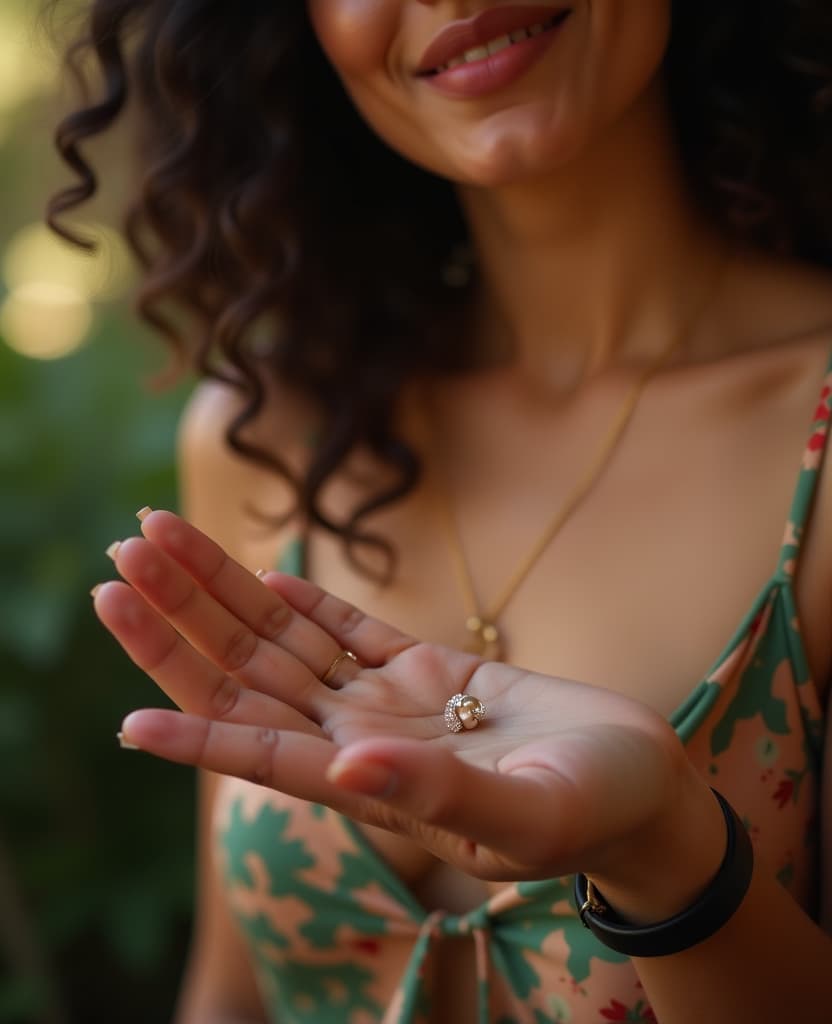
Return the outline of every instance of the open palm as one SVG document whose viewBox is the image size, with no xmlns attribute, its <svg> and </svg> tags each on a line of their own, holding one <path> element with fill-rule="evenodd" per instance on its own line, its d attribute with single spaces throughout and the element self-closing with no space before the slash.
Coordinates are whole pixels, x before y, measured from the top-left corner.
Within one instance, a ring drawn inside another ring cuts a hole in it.
<svg viewBox="0 0 832 1024">
<path fill-rule="evenodd" d="M 666 722 L 644 706 L 609 691 L 525 671 L 437 645 L 418 642 L 302 580 L 271 572 L 262 582 L 227 556 L 213 541 L 170 512 L 151 512 L 142 523 L 143 536 L 123 542 L 114 556 L 124 582 L 107 583 L 96 592 L 96 613 L 122 646 L 184 712 L 141 710 L 125 719 L 126 740 L 150 753 L 258 782 L 305 799 L 324 803 L 358 820 L 410 836 L 438 856 L 475 875 L 496 880 L 547 877 L 575 870 L 601 870 L 631 834 L 646 827 L 673 798 L 684 754 Z M 487 721 L 471 731 L 449 733 L 443 715 L 446 700 L 460 691 L 475 696 L 487 706 Z M 355 652 L 357 662 L 341 655 L 345 648 Z"/>
</svg>

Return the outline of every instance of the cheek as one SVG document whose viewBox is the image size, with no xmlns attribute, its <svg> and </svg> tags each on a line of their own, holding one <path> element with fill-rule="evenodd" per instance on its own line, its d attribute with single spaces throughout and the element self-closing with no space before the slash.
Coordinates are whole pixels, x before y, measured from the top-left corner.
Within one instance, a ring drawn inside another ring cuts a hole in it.
<svg viewBox="0 0 832 1024">
<path fill-rule="evenodd" d="M 322 48 L 357 109 L 371 129 L 396 151 L 417 163 L 425 163 L 421 148 L 422 127 L 418 114 L 414 112 L 406 76 L 401 73 L 402 40 L 414 11 L 399 0 L 307 0 L 307 8 L 313 29 Z"/>
<path fill-rule="evenodd" d="M 385 64 L 385 59 L 398 22 L 400 0 L 306 0 L 311 22 L 322 48 L 338 73 L 345 77 L 356 74 L 374 71 Z"/>
<path fill-rule="evenodd" d="M 594 7 L 594 21 L 595 51 L 600 58 L 600 65 L 593 68 L 596 85 L 596 95 L 603 110 L 608 113 L 618 113 L 620 107 L 627 107 L 660 71 L 670 34 L 671 8 L 669 0 L 640 0 L 636 14 L 619 0 L 598 0 Z"/>
</svg>

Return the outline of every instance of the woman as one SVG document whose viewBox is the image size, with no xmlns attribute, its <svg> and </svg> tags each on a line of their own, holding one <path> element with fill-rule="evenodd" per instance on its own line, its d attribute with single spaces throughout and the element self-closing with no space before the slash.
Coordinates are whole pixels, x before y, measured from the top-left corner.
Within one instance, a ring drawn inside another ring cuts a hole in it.
<svg viewBox="0 0 832 1024">
<path fill-rule="evenodd" d="M 52 219 L 91 194 L 96 183 L 77 146 L 116 120 L 131 84 L 142 116 L 144 175 L 128 221 L 148 272 L 141 307 L 205 375 L 182 421 L 183 521 L 167 512 L 140 512 L 143 536 L 110 547 L 122 580 L 95 588 L 96 612 L 127 652 L 185 712 L 140 711 L 124 720 L 123 744 L 204 768 L 199 903 L 193 953 L 177 1018 L 180 1024 L 240 1021 L 660 1021 L 664 1024 L 820 1019 L 831 995 L 829 854 L 832 783 L 820 764 L 829 673 L 832 483 L 822 467 L 830 405 L 832 203 L 828 197 L 832 20 L 821 3 L 721 4 L 458 0 L 312 0 L 234 10 L 216 3 L 95 0 L 89 34 L 105 74 L 106 98 L 64 122 L 58 144 L 84 181 L 52 203 Z M 302 578 L 266 571 L 280 552 Z"/>
</svg>

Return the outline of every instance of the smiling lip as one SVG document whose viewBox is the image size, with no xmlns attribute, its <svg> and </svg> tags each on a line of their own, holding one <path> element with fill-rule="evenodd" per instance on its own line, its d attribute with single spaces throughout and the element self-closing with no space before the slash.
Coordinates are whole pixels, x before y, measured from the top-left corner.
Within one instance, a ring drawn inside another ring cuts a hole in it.
<svg viewBox="0 0 832 1024">
<path fill-rule="evenodd" d="M 533 6 L 491 8 L 470 19 L 451 23 L 436 36 L 421 58 L 416 68 L 416 74 L 422 76 L 428 75 L 472 49 L 482 47 L 500 37 L 530 26 L 546 22 L 560 14 L 568 13 L 568 7 L 535 5 Z"/>
</svg>

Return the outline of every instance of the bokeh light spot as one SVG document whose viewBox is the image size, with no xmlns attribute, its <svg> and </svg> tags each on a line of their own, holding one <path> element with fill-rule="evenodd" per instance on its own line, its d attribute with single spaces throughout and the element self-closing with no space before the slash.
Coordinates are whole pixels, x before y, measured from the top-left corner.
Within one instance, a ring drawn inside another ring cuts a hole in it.
<svg viewBox="0 0 832 1024">
<path fill-rule="evenodd" d="M 9 347 L 26 357 L 40 359 L 56 359 L 66 356 L 80 347 L 88 336 L 93 317 L 91 303 L 85 295 L 69 286 L 53 282 L 37 281 L 24 284 L 12 290 L 0 308 L 0 333 Z"/>
<path fill-rule="evenodd" d="M 0 11 L 0 113 L 13 111 L 34 97 L 52 88 L 56 77 L 55 63 L 48 60 L 46 55 L 33 45 L 34 27 L 22 8 L 18 9 L 13 8 Z"/>
<path fill-rule="evenodd" d="M 132 266 L 129 252 L 120 235 L 109 227 L 97 223 L 80 225 L 79 230 L 84 236 L 93 238 L 99 246 L 97 254 L 88 253 L 56 236 L 45 224 L 33 223 L 19 230 L 10 241 L 3 259 L 3 273 L 8 289 L 14 289 L 35 281 L 45 281 L 70 287 L 90 299 L 105 301 L 117 299 L 131 286 Z"/>
</svg>

